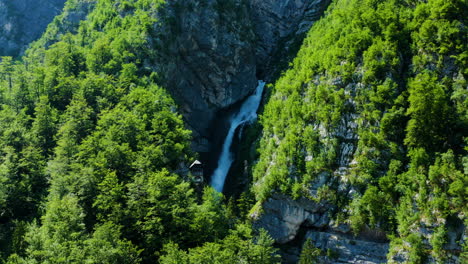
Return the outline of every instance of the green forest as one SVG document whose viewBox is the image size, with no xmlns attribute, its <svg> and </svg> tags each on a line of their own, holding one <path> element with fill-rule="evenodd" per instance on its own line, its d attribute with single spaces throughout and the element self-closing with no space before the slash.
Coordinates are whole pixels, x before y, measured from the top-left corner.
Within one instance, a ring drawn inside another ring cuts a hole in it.
<svg viewBox="0 0 468 264">
<path fill-rule="evenodd" d="M 260 159 L 254 170 L 254 191 L 260 206 L 273 192 L 286 193 L 294 197 L 308 197 L 312 200 L 327 201 L 337 206 L 334 215 L 338 222 L 348 222 L 356 234 L 365 226 L 386 232 L 391 242 L 389 262 L 398 251 L 404 250 L 409 253 L 408 263 L 424 263 L 429 255 L 439 263 L 447 263 L 444 246 L 448 229 L 456 225 L 468 226 L 468 146 L 468 68 L 468 37 L 467 22 L 468 6 L 466 1 L 374 1 L 348 1 L 333 2 L 324 18 L 313 26 L 292 65 L 272 87 L 273 91 L 262 117 L 263 135 L 260 145 Z M 337 162 L 344 151 L 340 147 L 344 143 L 351 143 L 357 147 L 347 164 Z M 423 237 L 419 234 L 421 227 L 435 230 L 428 247 L 423 247 Z M 310 192 L 310 185 L 318 177 L 327 177 L 330 184 L 321 186 L 316 192 Z M 342 185 L 352 185 L 353 195 L 344 194 L 338 190 Z M 468 245 L 465 241 L 461 254 L 463 263 L 468 261 Z M 345 171 L 338 171 L 340 166 L 346 165 Z"/>
<path fill-rule="evenodd" d="M 98 1 L 93 10 L 74 33 L 60 33 L 61 17 L 56 18 L 42 38 L 33 44 L 21 61 L 3 56 L 0 67 L 1 84 L 0 143 L 0 244 L 1 260 L 6 263 L 153 263 L 158 260 L 162 263 L 228 263 L 235 259 L 248 263 L 273 263 L 276 258 L 270 237 L 264 232 L 254 232 L 246 220 L 245 214 L 237 212 L 234 206 L 228 207 L 222 195 L 207 187 L 200 193 L 195 192 L 190 180 L 177 174 L 180 165 L 191 161 L 196 156 L 190 149 L 191 132 L 186 129 L 175 104 L 165 89 L 158 85 L 158 75 L 143 67 L 143 60 L 154 57 L 146 42 L 153 36 L 152 27 L 158 21 L 155 16 L 165 1 L 106 1 Z M 77 2 L 68 0 L 65 10 L 74 8 Z"/>
<path fill-rule="evenodd" d="M 367 229 L 385 233 L 390 245 L 388 263 L 397 263 L 396 255 L 406 251 L 406 263 L 448 263 L 452 254 L 445 246 L 450 230 L 462 227 L 468 235 L 468 4 L 465 0 L 333 0 L 321 19 L 310 28 L 295 58 L 268 86 L 265 103 L 256 128 L 261 130 L 248 190 L 230 199 L 208 186 L 199 189 L 184 168 L 200 156 L 191 149 L 192 136 L 166 86 L 163 74 L 150 66 L 165 50 L 160 44 L 161 37 L 156 29 L 162 24 L 177 28 L 177 23 L 165 10 L 167 3 L 163 0 L 98 0 L 80 25 L 68 25 L 64 15 L 89 1 L 67 0 L 62 15 L 57 16 L 38 40 L 20 58 L 0 57 L 0 263 L 161 263 L 165 264 L 226 263 L 281 263 L 278 246 L 266 230 L 253 227 L 254 216 L 262 213 L 262 204 L 275 194 L 329 203 L 334 222 L 350 224 L 354 236 Z M 318 257 L 334 258 L 308 241 L 303 245 L 299 263 L 318 263 Z M 458 241 L 461 248 L 454 253 L 462 264 L 468 262 L 468 243 L 467 239 Z M 323 178 L 327 180 L 315 192 L 310 188 Z M 429 241 L 421 233 L 423 229 L 432 232 Z M 351 153 L 343 149 L 344 144 L 351 146 Z M 227 2 L 216 8 L 230 8 Z"/>
</svg>

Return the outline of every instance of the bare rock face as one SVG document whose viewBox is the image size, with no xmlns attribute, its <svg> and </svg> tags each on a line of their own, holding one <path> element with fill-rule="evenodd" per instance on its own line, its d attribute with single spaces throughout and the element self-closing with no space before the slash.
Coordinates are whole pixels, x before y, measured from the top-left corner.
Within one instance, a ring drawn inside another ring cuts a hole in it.
<svg viewBox="0 0 468 264">
<path fill-rule="evenodd" d="M 322 228 L 327 226 L 331 220 L 329 216 L 330 209 L 328 205 L 315 203 L 303 198 L 297 200 L 293 200 L 285 195 L 275 194 L 262 205 L 263 212 L 254 224 L 257 228 L 265 228 L 276 242 L 282 244 L 292 241 L 296 236 L 301 226 L 305 226 L 318 228 Z"/>
<path fill-rule="evenodd" d="M 156 26 L 156 30 L 160 30 L 159 46 L 162 51 L 158 65 L 165 74 L 164 78 L 169 90 L 179 103 L 181 111 L 195 134 L 197 142 L 196 151 L 209 151 L 206 138 L 210 133 L 209 128 L 218 110 L 228 107 L 242 100 L 255 89 L 257 81 L 256 76 L 254 37 L 248 9 L 243 0 L 223 1 L 212 0 L 200 1 L 181 1 L 168 2 L 168 6 L 165 11 L 165 23 Z"/>
<path fill-rule="evenodd" d="M 387 254 L 389 249 L 389 245 L 384 236 L 374 230 L 365 230 L 358 236 L 353 235 L 349 226 L 345 224 L 336 225 L 331 218 L 330 212 L 334 210 L 333 206 L 327 203 L 319 203 L 303 198 L 296 200 L 291 199 L 287 196 L 279 194 L 275 194 L 262 204 L 262 212 L 258 216 L 252 216 L 257 218 L 253 227 L 266 229 L 275 241 L 279 244 L 286 244 L 298 239 L 300 240 L 301 244 L 307 239 L 311 239 L 315 246 L 325 251 L 329 250 L 335 256 L 321 259 L 321 263 L 360 263 L 364 264 L 385 263 Z M 292 247 L 292 252 L 283 252 L 283 263 L 297 263 L 299 257 L 300 251 L 298 247 Z"/>
<path fill-rule="evenodd" d="M 346 263 L 369 264 L 386 263 L 387 259 L 386 254 L 388 253 L 389 247 L 388 243 L 365 240 L 359 237 L 355 238 L 354 237 L 346 236 L 341 233 L 326 232 L 318 231 L 308 231 L 306 235 L 306 239 L 311 239 L 314 243 L 316 247 L 324 249 L 329 249 L 336 254 L 328 262 L 335 263 Z"/>
<path fill-rule="evenodd" d="M 258 39 L 256 51 L 258 66 L 262 72 L 266 72 L 271 71 L 271 61 L 281 54 L 283 49 L 288 50 L 290 45 L 297 40 L 301 41 L 303 36 L 310 28 L 314 21 L 318 20 L 328 6 L 331 0 L 286 0 L 282 1 L 272 0 L 251 0 L 252 19 L 255 26 L 255 32 Z"/>
<path fill-rule="evenodd" d="M 218 0 L 188 1 L 169 1 L 162 13 L 162 23 L 155 25 L 155 29 L 160 33 L 156 40 L 158 49 L 162 51 L 155 70 L 165 73 L 164 79 L 167 87 L 181 107 L 181 111 L 195 135 L 194 150 L 200 152 L 208 152 L 211 148 L 210 136 L 212 125 L 217 113 L 245 99 L 256 88 L 257 78 L 264 78 L 256 73 L 265 71 L 278 49 L 288 48 L 288 40 L 292 41 L 303 37 L 303 33 L 309 29 L 312 23 L 322 15 L 330 0 L 289 0 L 285 1 L 269 0 Z"/>
<path fill-rule="evenodd" d="M 52 21 L 54 17 L 60 13 L 66 0 L 0 0 L 0 56 L 16 56 L 25 50 L 28 44 L 40 37 L 45 30 L 48 24 Z"/>
</svg>

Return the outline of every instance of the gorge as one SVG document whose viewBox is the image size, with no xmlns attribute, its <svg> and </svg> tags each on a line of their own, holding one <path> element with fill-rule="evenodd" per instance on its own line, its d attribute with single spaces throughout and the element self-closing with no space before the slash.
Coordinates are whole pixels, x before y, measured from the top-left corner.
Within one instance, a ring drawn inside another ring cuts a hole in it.
<svg viewBox="0 0 468 264">
<path fill-rule="evenodd" d="M 257 111 L 261 101 L 265 82 L 260 80 L 254 93 L 247 98 L 242 104 L 238 112 L 228 119 L 230 123 L 228 133 L 223 144 L 217 167 L 211 177 L 211 186 L 219 192 L 223 191 L 224 184 L 230 168 L 235 157 L 233 155 L 231 151 L 231 146 L 237 129 L 246 124 L 255 121 L 257 115 Z M 240 132 L 239 136 L 241 136 Z"/>
<path fill-rule="evenodd" d="M 464 263 L 468 261 L 468 21 L 468 4 L 461 0 L 173 0 L 0 0 L 0 263 L 13 264 L 46 263 L 161 263 L 166 264 L 227 263 Z"/>
</svg>

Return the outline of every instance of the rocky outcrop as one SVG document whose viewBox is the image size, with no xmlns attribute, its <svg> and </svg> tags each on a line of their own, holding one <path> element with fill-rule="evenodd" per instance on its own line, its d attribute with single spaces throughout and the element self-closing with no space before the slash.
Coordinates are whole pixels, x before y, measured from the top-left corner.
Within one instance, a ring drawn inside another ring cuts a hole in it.
<svg viewBox="0 0 468 264">
<path fill-rule="evenodd" d="M 306 32 L 314 21 L 318 19 L 330 1 L 326 0 L 317 0 L 313 1 L 301 0 L 288 1 L 226 0 L 184 1 L 180 0 L 168 2 L 167 7 L 161 12 L 162 22 L 154 26 L 159 35 L 155 41 L 160 52 L 155 71 L 163 72 L 166 85 L 181 107 L 181 111 L 195 135 L 194 149 L 199 152 L 207 152 L 211 150 L 213 122 L 219 112 L 234 105 L 248 96 L 256 88 L 257 78 L 266 77 L 257 74 L 265 69 L 275 55 L 276 50 L 288 47 L 285 41 L 303 37 L 302 33 Z"/>
<path fill-rule="evenodd" d="M 345 224 L 336 225 L 329 214 L 336 208 L 328 203 L 319 203 L 303 198 L 297 200 L 293 200 L 285 195 L 276 194 L 263 203 L 261 211 L 256 215 L 252 215 L 256 219 L 253 225 L 257 228 L 265 228 L 278 244 L 286 244 L 298 239 L 301 246 L 306 239 L 311 239 L 314 245 L 324 251 L 333 252 L 332 256 L 323 259 L 323 263 L 363 263 L 367 264 L 376 263 L 382 263 L 386 262 L 386 256 L 388 252 L 389 246 L 384 234 L 375 230 L 365 230 L 357 236 L 353 235 L 349 226 Z M 296 263 L 299 257 L 300 251 L 297 246 L 296 249 L 288 252 L 283 252 L 283 262 L 288 263 Z"/>
<path fill-rule="evenodd" d="M 199 1 L 181 1 L 168 2 L 164 19 L 166 23 L 157 25 L 156 31 L 160 31 L 159 45 L 162 51 L 161 56 L 157 63 L 160 71 L 165 73 L 165 81 L 169 89 L 180 105 L 181 110 L 197 139 L 196 150 L 205 152 L 209 151 L 208 139 L 210 135 L 209 128 L 217 112 L 221 109 L 226 108 L 242 100 L 255 89 L 257 81 L 255 59 L 254 34 L 252 30 L 248 8 L 242 0 L 219 1 L 215 0 Z"/>
<path fill-rule="evenodd" d="M 304 226 L 318 228 L 325 228 L 329 223 L 331 219 L 329 213 L 331 211 L 327 204 L 321 204 L 310 201 L 304 198 L 293 200 L 284 195 L 277 194 L 269 198 L 268 201 L 263 204 L 262 209 L 263 211 L 257 220 L 254 225 L 260 228 L 265 228 L 276 242 L 282 244 L 292 241 L 296 236 L 301 226 Z"/>
<path fill-rule="evenodd" d="M 298 41 L 302 41 L 302 38 L 312 25 L 314 21 L 318 20 L 332 0 L 287 0 L 283 1 L 271 0 L 251 0 L 252 19 L 255 26 L 255 31 L 257 38 L 256 52 L 259 71 L 264 72 L 269 72 L 273 71 L 271 62 L 281 58 L 274 57 L 287 54 L 293 43 Z"/>
<path fill-rule="evenodd" d="M 0 0 L 0 56 L 16 56 L 23 52 L 29 43 L 40 37 L 54 17 L 60 13 L 66 0 L 17 0 L 13 1 L 9 0 Z"/>
<path fill-rule="evenodd" d="M 355 238 L 347 236 L 342 233 L 325 232 L 315 231 L 308 231 L 305 237 L 307 239 L 311 239 L 316 247 L 334 252 L 325 261 L 329 263 L 352 263 L 363 264 L 386 263 L 387 259 L 386 255 L 389 249 L 389 244 L 384 242 L 379 242 L 366 240 L 359 237 Z"/>
</svg>

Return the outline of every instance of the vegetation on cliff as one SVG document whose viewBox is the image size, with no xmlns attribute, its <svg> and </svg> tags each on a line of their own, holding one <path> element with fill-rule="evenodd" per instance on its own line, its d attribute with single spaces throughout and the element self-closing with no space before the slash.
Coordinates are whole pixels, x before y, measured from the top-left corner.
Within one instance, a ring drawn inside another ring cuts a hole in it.
<svg viewBox="0 0 468 264">
<path fill-rule="evenodd" d="M 154 28 L 158 23 L 158 15 L 165 9 L 165 2 L 153 0 L 123 1 L 102 0 L 96 2 L 87 18 L 78 25 L 64 25 L 67 12 L 79 12 L 78 8 L 91 8 L 86 1 L 69 1 L 62 16 L 56 18 L 42 38 L 34 44 L 22 61 L 15 61 L 8 57 L 2 57 L 0 65 L 0 262 L 13 263 L 153 263 L 159 259 L 164 263 L 181 263 L 178 257 L 190 258 L 190 263 L 206 263 L 209 254 L 224 261 L 236 258 L 250 262 L 270 263 L 276 258 L 271 240 L 265 232 L 257 233 L 245 224 L 243 214 L 234 214 L 234 207 L 227 208 L 221 195 L 207 186 L 199 196 L 192 185 L 190 177 L 184 170 L 195 157 L 190 149 L 191 133 L 185 126 L 173 100 L 158 82 L 158 73 L 149 69 L 148 63 L 158 51 L 151 43 L 155 38 Z"/>
<path fill-rule="evenodd" d="M 190 150 L 191 135 L 166 87 L 156 62 L 166 50 L 165 41 L 173 41 L 170 35 L 161 36 L 159 27 L 166 26 L 176 33 L 179 26 L 172 13 L 193 10 L 194 4 L 175 2 L 171 14 L 165 0 L 69 0 L 62 15 L 57 17 L 40 40 L 32 45 L 20 62 L 4 56 L 0 61 L 0 263 L 277 263 L 279 259 L 270 236 L 263 230 L 253 230 L 247 216 L 254 196 L 259 205 L 254 208 L 261 213 L 261 206 L 274 192 L 332 204 L 334 223 L 348 223 L 356 235 L 368 230 L 385 235 L 390 242 L 389 262 L 404 260 L 410 263 L 421 263 L 429 259 L 443 263 L 454 257 L 468 262 L 468 242 L 451 235 L 468 226 L 468 69 L 468 6 L 464 0 L 335 0 L 323 18 L 313 25 L 290 68 L 270 88 L 268 101 L 261 116 L 262 136 L 258 148 L 258 161 L 253 169 L 252 188 L 237 201 L 225 202 L 223 195 L 210 188 L 196 189 L 186 167 L 197 155 Z M 325 253 L 307 240 L 299 261 L 315 261 Z M 211 1 L 213 10 L 235 9 L 231 1 Z M 89 14 L 80 23 L 69 18 Z M 199 1 L 204 8 L 208 1 Z"/>
<path fill-rule="evenodd" d="M 467 21 L 468 7 L 465 1 L 452 0 L 404 1 L 397 0 L 385 1 L 368 0 L 364 1 L 343 0 L 334 2 L 325 17 L 313 26 L 291 67 L 273 86 L 273 92 L 261 119 L 264 129 L 259 148 L 260 158 L 254 170 L 254 192 L 260 204 L 274 192 L 281 192 L 296 197 L 308 197 L 313 200 L 328 200 L 338 206 L 335 215 L 337 223 L 349 222 L 357 235 L 366 227 L 386 232 L 391 241 L 390 261 L 397 255 L 406 252 L 409 263 L 421 263 L 428 255 L 442 264 L 450 254 L 459 254 L 458 250 L 450 251 L 446 246 L 448 230 L 467 223 L 468 181 L 468 111 L 467 68 L 468 36 Z M 316 183 L 324 178 L 327 183 L 316 189 Z M 466 257 L 466 244 L 461 255 Z"/>
</svg>

